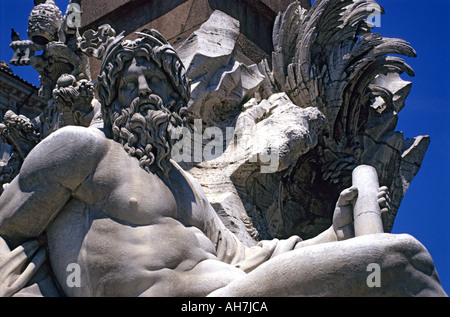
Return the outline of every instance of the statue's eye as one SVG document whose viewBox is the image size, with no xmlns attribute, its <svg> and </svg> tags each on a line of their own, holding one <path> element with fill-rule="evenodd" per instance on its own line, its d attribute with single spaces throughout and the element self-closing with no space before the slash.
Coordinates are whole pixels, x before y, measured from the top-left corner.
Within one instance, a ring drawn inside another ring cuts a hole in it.
<svg viewBox="0 0 450 317">
<path fill-rule="evenodd" d="M 136 84 L 134 82 L 130 81 L 128 83 L 127 81 L 123 87 L 128 90 L 132 90 L 136 88 Z"/>
<path fill-rule="evenodd" d="M 151 84 L 152 84 L 154 85 L 159 83 L 160 81 L 161 80 L 157 77 L 153 76 L 150 80 Z"/>
</svg>

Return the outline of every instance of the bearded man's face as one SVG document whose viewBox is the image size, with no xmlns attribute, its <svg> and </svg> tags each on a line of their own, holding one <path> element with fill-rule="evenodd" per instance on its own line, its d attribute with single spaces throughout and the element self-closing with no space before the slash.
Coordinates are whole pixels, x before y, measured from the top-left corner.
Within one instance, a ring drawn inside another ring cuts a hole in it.
<svg viewBox="0 0 450 317">
<path fill-rule="evenodd" d="M 149 172 L 154 171 L 156 167 L 163 171 L 166 177 L 170 166 L 170 115 L 167 105 L 175 97 L 174 92 L 164 72 L 153 62 L 141 57 L 135 57 L 126 68 L 119 86 L 118 97 L 109 110 L 109 115 L 111 120 L 114 140 L 122 144 L 128 153 L 139 160 L 140 166 Z"/>
<path fill-rule="evenodd" d="M 118 100 L 124 105 L 129 105 L 136 97 L 144 98 L 149 95 L 154 94 L 162 98 L 164 105 L 173 97 L 173 91 L 164 71 L 153 62 L 141 57 L 135 57 L 123 74 L 118 94 Z"/>
</svg>

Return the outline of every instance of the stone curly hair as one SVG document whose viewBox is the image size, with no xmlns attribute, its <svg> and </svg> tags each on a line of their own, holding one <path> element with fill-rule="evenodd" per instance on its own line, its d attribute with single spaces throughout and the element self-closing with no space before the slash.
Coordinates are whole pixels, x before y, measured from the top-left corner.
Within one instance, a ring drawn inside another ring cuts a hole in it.
<svg viewBox="0 0 450 317">
<path fill-rule="evenodd" d="M 185 74 L 185 69 L 182 62 L 174 48 L 168 43 L 158 31 L 154 30 L 144 30 L 136 33 L 139 37 L 136 41 L 123 40 L 123 36 L 119 36 L 108 48 L 105 53 L 101 66 L 98 81 L 95 85 L 95 93 L 102 106 L 103 120 L 107 129 L 111 127 L 111 123 L 108 117 L 108 110 L 112 105 L 117 97 L 120 83 L 120 75 L 124 70 L 125 66 L 136 56 L 143 57 L 155 63 L 162 69 L 167 76 L 168 80 L 175 92 L 177 92 L 179 97 L 166 106 L 171 113 L 171 123 L 176 127 L 184 124 L 187 110 L 187 104 L 190 98 L 190 83 Z"/>
</svg>

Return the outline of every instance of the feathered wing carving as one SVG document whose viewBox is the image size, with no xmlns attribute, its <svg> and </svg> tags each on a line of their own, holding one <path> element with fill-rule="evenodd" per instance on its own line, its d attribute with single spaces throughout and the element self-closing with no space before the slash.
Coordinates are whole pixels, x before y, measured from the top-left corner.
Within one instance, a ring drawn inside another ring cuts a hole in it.
<svg viewBox="0 0 450 317">
<path fill-rule="evenodd" d="M 317 107 L 326 117 L 327 128 L 320 143 L 317 153 L 323 180 L 337 186 L 348 186 L 350 173 L 358 164 L 369 164 L 375 166 L 379 172 L 380 183 L 390 187 L 392 203 L 387 230 L 391 229 L 397 210 L 409 184 L 418 171 L 429 142 L 429 137 L 419 137 L 413 140 L 403 140 L 402 132 L 396 132 L 397 117 L 411 88 L 411 83 L 403 80 L 400 76 L 403 72 L 414 77 L 413 70 L 403 59 L 392 55 L 415 57 L 416 51 L 404 40 L 384 37 L 371 31 L 370 17 L 375 12 L 383 15 L 384 11 L 377 2 L 370 0 L 317 0 L 309 10 L 303 7 L 299 1 L 293 2 L 284 13 L 278 15 L 274 26 L 273 37 L 274 51 L 272 55 L 272 70 L 265 60 L 258 66 L 267 78 L 262 89 L 264 97 L 277 92 L 285 92 L 298 107 Z"/>
</svg>

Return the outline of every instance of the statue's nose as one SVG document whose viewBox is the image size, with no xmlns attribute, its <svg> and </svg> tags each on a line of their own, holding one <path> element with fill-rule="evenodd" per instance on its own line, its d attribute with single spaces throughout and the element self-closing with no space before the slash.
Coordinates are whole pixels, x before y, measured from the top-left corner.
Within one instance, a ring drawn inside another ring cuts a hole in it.
<svg viewBox="0 0 450 317">
<path fill-rule="evenodd" d="M 152 91 L 151 90 L 145 77 L 146 76 L 141 76 L 138 78 L 139 92 L 140 97 L 146 97 L 151 94 Z"/>
</svg>

